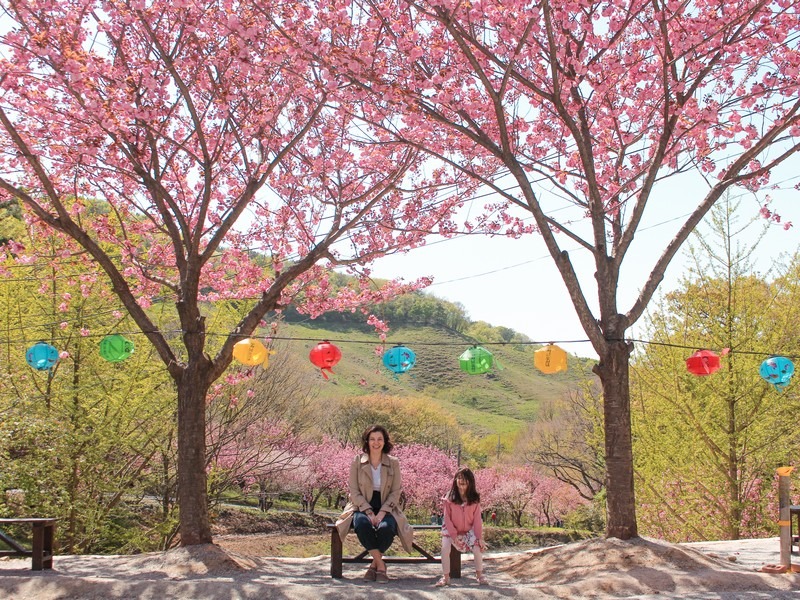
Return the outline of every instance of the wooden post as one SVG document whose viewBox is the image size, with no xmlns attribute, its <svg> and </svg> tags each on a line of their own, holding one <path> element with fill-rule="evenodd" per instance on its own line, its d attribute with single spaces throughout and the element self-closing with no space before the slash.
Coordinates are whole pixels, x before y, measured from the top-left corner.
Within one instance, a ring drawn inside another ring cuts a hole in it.
<svg viewBox="0 0 800 600">
<path fill-rule="evenodd" d="M 791 551 L 792 543 L 791 534 L 790 493 L 790 475 L 795 467 L 781 467 L 776 470 L 779 477 L 778 495 L 779 503 L 779 515 L 780 549 L 780 565 L 791 571 Z"/>
<path fill-rule="evenodd" d="M 332 578 L 342 578 L 343 574 L 342 570 L 343 560 L 342 562 L 343 554 L 342 539 L 341 541 L 338 530 L 335 526 L 331 528 L 331 568 L 330 570 Z"/>
<path fill-rule="evenodd" d="M 451 546 L 450 557 L 450 578 L 461 578 L 461 553 L 453 546 Z"/>
</svg>

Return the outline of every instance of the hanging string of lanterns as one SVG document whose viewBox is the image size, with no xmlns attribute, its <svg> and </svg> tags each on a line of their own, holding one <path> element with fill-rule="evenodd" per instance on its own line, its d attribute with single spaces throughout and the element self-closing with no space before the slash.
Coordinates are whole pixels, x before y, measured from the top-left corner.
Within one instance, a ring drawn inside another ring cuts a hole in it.
<svg viewBox="0 0 800 600">
<path fill-rule="evenodd" d="M 788 357 L 773 355 L 762 362 L 759 369 L 759 376 L 778 391 L 782 391 L 790 384 L 795 368 L 793 363 Z M 482 346 L 474 344 L 458 357 L 460 369 L 473 376 L 487 373 L 499 365 L 491 352 Z M 248 338 L 234 344 L 233 358 L 245 365 L 268 367 L 270 356 L 276 353 L 257 339 Z M 533 364 L 543 374 L 552 374 L 567 370 L 568 355 L 561 347 L 551 343 L 534 351 Z M 701 377 L 712 375 L 721 368 L 721 357 L 729 353 L 731 349 L 725 348 L 719 354 L 707 349 L 697 350 L 685 360 L 687 372 Z M 333 368 L 342 358 L 342 351 L 327 339 L 316 344 L 309 353 L 309 360 L 319 368 L 324 379 L 329 379 L 329 374 L 333 374 Z M 134 353 L 135 344 L 118 333 L 104 337 L 99 344 L 99 353 L 102 358 L 113 363 L 124 361 Z M 382 355 L 382 364 L 396 377 L 411 370 L 416 364 L 416 353 L 406 346 L 397 344 Z M 27 349 L 25 358 L 28 365 L 38 371 L 50 371 L 58 362 L 60 357 L 58 349 L 42 340 Z"/>
<path fill-rule="evenodd" d="M 789 384 L 794 373 L 794 364 L 790 359 L 782 356 L 771 356 L 762 362 L 759 369 L 759 375 L 779 392 L 784 390 Z M 685 360 L 688 373 L 700 376 L 707 376 L 719 370 L 721 366 L 720 356 L 709 350 L 698 350 Z M 720 354 L 724 356 L 729 353 L 730 349 L 725 347 Z"/>
</svg>

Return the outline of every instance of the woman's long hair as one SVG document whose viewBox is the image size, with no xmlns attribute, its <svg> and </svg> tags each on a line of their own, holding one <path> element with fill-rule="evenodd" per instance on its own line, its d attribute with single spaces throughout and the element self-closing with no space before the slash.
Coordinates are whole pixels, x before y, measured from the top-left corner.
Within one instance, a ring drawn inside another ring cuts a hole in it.
<svg viewBox="0 0 800 600">
<path fill-rule="evenodd" d="M 451 488 L 446 498 L 452 502 L 475 504 L 480 502 L 480 495 L 476 488 L 475 476 L 469 467 L 462 467 L 455 473 Z M 460 477 L 467 481 L 466 497 L 462 498 L 458 490 L 457 479 Z"/>
</svg>

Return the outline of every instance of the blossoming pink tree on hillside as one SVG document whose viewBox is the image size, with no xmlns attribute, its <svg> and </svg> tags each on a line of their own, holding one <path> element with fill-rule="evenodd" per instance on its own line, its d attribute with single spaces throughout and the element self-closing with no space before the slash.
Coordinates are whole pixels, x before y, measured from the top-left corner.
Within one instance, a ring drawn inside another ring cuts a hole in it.
<svg viewBox="0 0 800 600">
<path fill-rule="evenodd" d="M 265 315 L 293 301 L 309 315 L 378 301 L 403 288 L 396 283 L 374 291 L 363 266 L 376 256 L 421 243 L 426 231 L 451 229 L 450 214 L 458 201 L 437 199 L 434 191 L 446 172 L 425 174 L 417 170 L 418 152 L 354 119 L 336 78 L 291 48 L 272 21 L 284 7 L 271 1 L 201 4 L 179 0 L 120 3 L 103 0 L 73 0 L 63 3 L 22 0 L 4 5 L 0 49 L 0 200 L 23 204 L 30 225 L 50 227 L 72 241 L 72 253 L 85 257 L 109 280 L 118 299 L 159 354 L 177 389 L 179 535 L 183 546 L 212 541 L 207 502 L 205 409 L 208 389 L 230 366 L 234 343 L 255 333 Z M 228 299 L 248 299 L 239 322 L 229 332 L 208 332 L 204 303 Z M 335 290 L 329 285 L 326 268 L 343 264 L 366 285 Z M 174 304 L 178 331 L 161 329 L 147 310 L 155 302 Z M 13 247 L 21 260 L 34 259 L 38 249 Z M 59 257 L 41 257 L 57 264 Z"/>
<path fill-rule="evenodd" d="M 501 510 L 510 514 L 516 526 L 522 526 L 522 518 L 526 515 L 530 517 L 537 523 L 551 525 L 585 503 L 573 488 L 553 477 L 544 475 L 529 467 L 521 466 L 497 466 L 476 471 L 476 483 L 481 495 L 481 505 L 484 510 Z"/>
<path fill-rule="evenodd" d="M 348 446 L 343 446 L 335 440 L 325 438 L 318 442 L 308 445 L 304 452 L 298 457 L 296 468 L 286 472 L 282 478 L 282 485 L 310 496 L 309 511 L 312 515 L 321 496 L 326 495 L 333 497 L 341 495 L 347 496 L 348 491 L 350 466 L 353 458 L 357 453 L 356 449 Z"/>
<path fill-rule="evenodd" d="M 457 466 L 456 460 L 441 449 L 420 444 L 398 445 L 392 453 L 400 460 L 401 466 L 404 496 L 406 505 L 416 507 L 423 511 L 441 508 L 441 500 L 450 488 Z"/>
<path fill-rule="evenodd" d="M 476 483 L 482 495 L 481 504 L 483 508 L 503 510 L 510 514 L 516 526 L 522 526 L 522 516 L 531 512 L 537 488 L 542 484 L 543 476 L 528 467 L 506 467 L 502 468 L 490 468 L 482 469 L 476 473 Z"/>
<path fill-rule="evenodd" d="M 243 370 L 232 370 L 212 385 L 207 396 L 206 415 L 206 452 L 209 477 L 208 492 L 217 496 L 234 487 L 247 491 L 256 483 L 260 491 L 267 487 L 274 487 L 278 475 L 297 466 L 299 456 L 304 454 L 311 443 L 304 434 L 313 426 L 311 400 L 313 382 L 305 381 L 296 361 L 278 346 L 268 369 L 254 368 Z"/>
<path fill-rule="evenodd" d="M 800 16 L 796 0 L 692 1 L 646 0 L 553 2 L 549 0 L 329 0 L 323 4 L 330 18 L 318 29 L 297 8 L 293 35 L 333 72 L 348 75 L 353 93 L 363 97 L 373 124 L 476 179 L 493 192 L 481 226 L 510 235 L 534 233 L 542 238 L 562 278 L 578 316 L 599 360 L 595 370 L 603 387 L 608 536 L 627 538 L 637 535 L 631 436 L 628 366 L 632 347 L 625 333 L 643 314 L 672 260 L 693 229 L 724 194 L 736 186 L 751 193 L 780 183 L 772 174 L 800 148 L 800 55 L 797 51 Z M 646 275 L 638 279 L 625 272 L 626 258 L 636 251 L 633 240 L 652 206 L 667 203 L 684 173 L 693 173 L 699 189 L 682 194 L 688 216 L 677 218 L 673 238 L 666 243 Z M 619 290 L 637 293 L 623 304 Z"/>
<path fill-rule="evenodd" d="M 541 525 L 554 526 L 563 521 L 564 517 L 582 505 L 587 504 L 586 500 L 581 498 L 576 489 L 568 484 L 553 477 L 544 475 L 534 495 L 532 511 L 535 519 Z"/>
</svg>

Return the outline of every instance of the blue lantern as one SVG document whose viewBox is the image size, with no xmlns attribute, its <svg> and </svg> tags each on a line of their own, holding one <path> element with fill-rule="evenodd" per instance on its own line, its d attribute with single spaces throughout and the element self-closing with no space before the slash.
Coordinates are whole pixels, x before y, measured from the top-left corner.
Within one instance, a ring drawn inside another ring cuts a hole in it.
<svg viewBox="0 0 800 600">
<path fill-rule="evenodd" d="M 48 370 L 56 364 L 59 358 L 58 350 L 54 347 L 44 342 L 38 342 L 28 349 L 26 353 L 26 362 L 33 368 L 40 371 Z"/>
<path fill-rule="evenodd" d="M 777 391 L 781 391 L 789 384 L 794 371 L 794 366 L 792 361 L 787 358 L 780 356 L 773 356 L 762 362 L 759 371 L 760 376 L 769 383 L 773 385 Z"/>
<path fill-rule="evenodd" d="M 459 358 L 460 369 L 470 374 L 483 374 L 492 369 L 494 362 L 493 354 L 481 346 L 473 346 L 461 354 Z"/>
<path fill-rule="evenodd" d="M 415 353 L 407 347 L 398 345 L 385 352 L 382 359 L 384 366 L 390 370 L 396 375 L 404 373 L 413 367 L 416 361 Z"/>
</svg>

